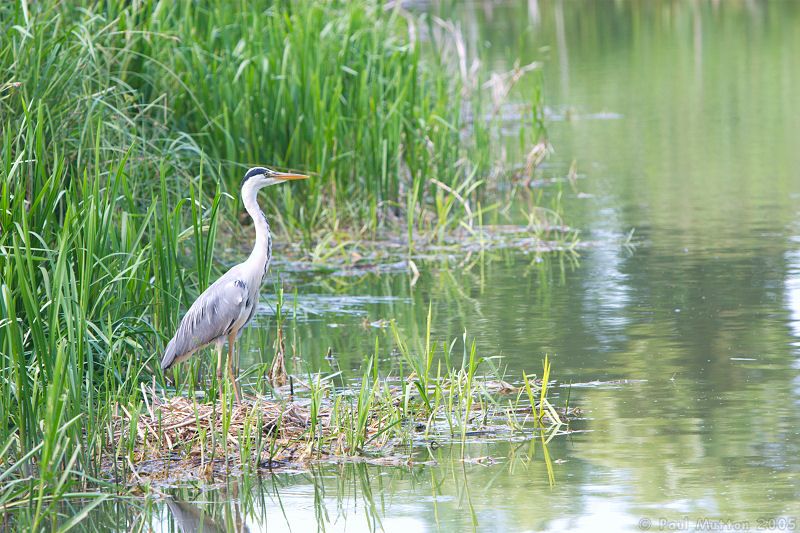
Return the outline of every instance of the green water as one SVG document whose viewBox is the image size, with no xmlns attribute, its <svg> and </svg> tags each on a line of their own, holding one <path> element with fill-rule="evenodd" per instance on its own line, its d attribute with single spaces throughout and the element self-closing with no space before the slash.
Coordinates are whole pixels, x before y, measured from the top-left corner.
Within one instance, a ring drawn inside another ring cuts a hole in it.
<svg viewBox="0 0 800 533">
<path fill-rule="evenodd" d="M 530 255 L 505 251 L 473 257 L 416 258 L 422 276 L 412 288 L 405 268 L 355 276 L 338 273 L 282 273 L 286 288 L 298 291 L 298 317 L 293 325 L 304 370 L 355 370 L 380 338 L 384 369 L 394 368 L 390 332 L 367 323 L 394 318 L 407 337 L 420 338 L 431 301 L 435 337 L 441 340 L 459 337 L 465 328 L 484 356 L 503 355 L 511 373 L 540 372 L 543 355 L 550 354 L 557 382 L 581 384 L 570 389 L 570 404 L 582 408 L 585 418 L 570 424 L 575 433 L 552 440 L 546 449 L 554 463 L 555 484 L 550 487 L 540 444 L 468 441 L 467 457 L 494 456 L 495 464 L 462 464 L 459 445 L 413 452 L 416 461 L 437 461 L 437 466 L 385 467 L 349 464 L 281 474 L 221 490 L 183 489 L 174 492 L 176 502 L 106 507 L 102 519 L 147 525 L 157 530 L 191 529 L 203 521 L 206 532 L 246 524 L 251 531 L 370 530 L 404 531 L 637 529 L 644 518 L 656 531 L 665 519 L 677 527 L 695 527 L 698 519 L 744 521 L 748 529 L 793 524 L 768 519 L 800 519 L 800 149 L 800 3 L 744 1 L 559 2 L 531 0 L 525 4 L 469 4 L 456 9 L 471 49 L 479 48 L 493 68 L 506 71 L 515 59 L 542 60 L 551 142 L 557 151 L 544 168 L 544 177 L 563 178 L 575 159 L 579 180 L 561 189 L 568 223 L 580 229 L 585 247 L 578 268 L 538 265 Z M 257 331 L 247 335 L 244 363 L 261 361 L 258 345 L 271 337 Z M 273 325 L 269 308 L 258 323 Z M 632 248 L 622 242 L 633 228 Z M 513 94 L 523 98 L 525 82 Z M 334 362 L 323 357 L 331 346 Z"/>
</svg>

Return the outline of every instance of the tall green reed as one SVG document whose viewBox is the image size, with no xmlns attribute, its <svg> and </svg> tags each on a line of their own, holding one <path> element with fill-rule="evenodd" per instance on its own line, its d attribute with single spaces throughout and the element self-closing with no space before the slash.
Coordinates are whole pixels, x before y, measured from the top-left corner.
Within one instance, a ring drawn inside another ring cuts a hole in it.
<svg viewBox="0 0 800 533">
<path fill-rule="evenodd" d="M 301 237 L 308 248 L 317 227 L 331 228 L 354 223 L 376 228 L 399 218 L 439 228 L 470 218 L 471 213 L 452 209 L 454 202 L 467 206 L 486 187 L 485 179 L 506 141 L 500 138 L 497 117 L 486 111 L 481 83 L 490 77 L 485 70 L 463 71 L 462 37 L 456 28 L 430 16 L 409 13 L 397 4 L 392 10 L 373 0 L 349 2 L 240 3 L 235 7 L 224 1 L 133 3 L 109 0 L 99 6 L 90 2 L 39 3 L 24 10 L 16 1 L 2 8 L 6 19 L 29 32 L 32 37 L 13 35 L 7 50 L 16 69 L 7 76 L 15 85 L 4 87 L 0 99 L 18 117 L 17 94 L 28 102 L 45 102 L 68 118 L 57 130 L 80 166 L 103 164 L 105 159 L 90 141 L 109 150 L 125 146 L 129 128 L 165 129 L 171 134 L 149 136 L 138 148 L 142 158 L 149 152 L 169 153 L 170 159 L 197 158 L 199 149 L 225 170 L 221 174 L 227 191 L 237 190 L 243 166 L 257 163 L 302 169 L 316 174 L 302 189 L 285 187 L 268 198 L 277 228 Z M 520 143 L 533 143 L 542 132 L 540 98 L 532 99 L 529 122 L 521 123 Z M 81 93 L 80 109 L 68 110 L 73 90 Z M 99 122 L 85 120 L 87 112 L 97 115 Z M 94 129 L 107 122 L 116 127 Z"/>
</svg>

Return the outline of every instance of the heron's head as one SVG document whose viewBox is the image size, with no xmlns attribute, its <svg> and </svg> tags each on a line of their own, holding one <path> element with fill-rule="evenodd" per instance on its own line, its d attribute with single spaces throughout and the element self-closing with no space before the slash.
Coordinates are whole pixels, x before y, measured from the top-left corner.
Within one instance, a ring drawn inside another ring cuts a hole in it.
<svg viewBox="0 0 800 533">
<path fill-rule="evenodd" d="M 287 181 L 294 180 L 305 179 L 309 176 L 299 174 L 278 172 L 265 167 L 253 167 L 246 172 L 242 182 L 242 188 L 248 185 L 252 186 L 257 190 L 267 186 L 273 185 Z"/>
</svg>

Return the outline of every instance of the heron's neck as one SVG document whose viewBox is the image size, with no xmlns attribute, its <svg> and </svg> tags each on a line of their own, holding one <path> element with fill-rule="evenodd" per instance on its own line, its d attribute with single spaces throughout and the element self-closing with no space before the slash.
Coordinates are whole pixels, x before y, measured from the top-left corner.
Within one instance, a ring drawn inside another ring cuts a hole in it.
<svg viewBox="0 0 800 533">
<path fill-rule="evenodd" d="M 245 208 L 252 219 L 256 232 L 256 238 L 254 247 L 247 261 L 255 262 L 263 268 L 265 274 L 271 258 L 272 252 L 272 241 L 269 224 L 264 214 L 258 204 L 257 198 L 258 190 L 246 184 L 242 191 L 243 195 L 243 203 Z"/>
</svg>

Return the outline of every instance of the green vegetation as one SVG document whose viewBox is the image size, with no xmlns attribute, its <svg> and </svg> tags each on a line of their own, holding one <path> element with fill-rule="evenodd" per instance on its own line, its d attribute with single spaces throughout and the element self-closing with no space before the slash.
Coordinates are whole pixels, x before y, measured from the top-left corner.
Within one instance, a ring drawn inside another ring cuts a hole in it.
<svg viewBox="0 0 800 533">
<path fill-rule="evenodd" d="M 214 243 L 218 228 L 237 220 L 219 217 L 227 193 L 234 196 L 244 167 L 259 163 L 313 172 L 316 177 L 304 188 L 282 187 L 267 199 L 276 229 L 311 246 L 345 228 L 373 237 L 382 229 L 441 232 L 481 217 L 481 209 L 459 209 L 465 198 L 479 198 L 496 156 L 498 119 L 483 107 L 479 77 L 459 68 L 458 32 L 448 26 L 367 0 L 351 2 L 282 2 L 258 6 L 243 2 L 109 2 L 4 2 L 0 9 L 0 368 L 0 510 L 23 512 L 23 523 L 35 530 L 52 521 L 62 502 L 74 499 L 100 504 L 104 492 L 100 467 L 121 408 L 135 417 L 143 412 L 144 383 L 152 383 L 165 336 L 174 329 L 181 311 L 214 277 Z M 379 391 L 367 368 L 356 408 L 335 419 L 352 451 L 366 446 L 364 429 Z M 441 391 L 444 371 L 429 379 L 432 358 L 427 358 L 423 383 L 414 385 L 431 416 L 449 399 Z M 542 131 L 538 93 L 520 124 L 519 146 L 533 145 Z M 449 386 L 473 388 L 474 364 L 471 359 L 463 378 L 452 379 Z M 466 415 L 450 406 L 452 427 L 466 428 Z M 67 528 L 87 516 L 84 511 L 68 510 L 72 520 L 57 521 Z"/>
<path fill-rule="evenodd" d="M 18 164 L 20 179 L 50 174 L 61 164 L 70 176 L 98 175 L 105 181 L 129 149 L 132 154 L 123 172 L 133 179 L 130 195 L 147 204 L 158 187 L 157 175 L 165 173 L 170 192 L 182 198 L 201 172 L 220 181 L 223 189 L 237 195 L 242 172 L 250 164 L 266 164 L 309 171 L 315 175 L 302 189 L 285 187 L 268 195 L 275 226 L 311 245 L 318 230 L 327 233 L 340 228 L 359 228 L 371 237 L 378 228 L 405 227 L 427 230 L 436 227 L 457 227 L 461 219 L 478 217 L 478 209 L 458 209 L 456 204 L 481 192 L 500 154 L 498 114 L 480 88 L 487 75 L 480 69 L 467 71 L 460 32 L 432 17 L 419 17 L 366 0 L 354 2 L 290 2 L 256 6 L 242 1 L 237 7 L 227 2 L 104 2 L 101 7 L 76 7 L 83 2 L 5 3 L 0 13 L 5 37 L 0 52 L 0 111 L 11 142 L 3 157 Z M 535 92 L 528 111 L 520 115 L 519 146 L 529 150 L 542 134 L 539 92 Z M 32 148 L 44 159 L 31 160 Z"/>
</svg>

